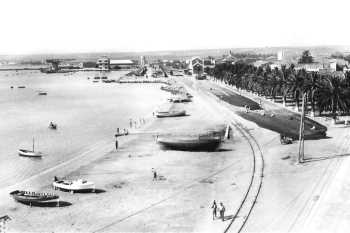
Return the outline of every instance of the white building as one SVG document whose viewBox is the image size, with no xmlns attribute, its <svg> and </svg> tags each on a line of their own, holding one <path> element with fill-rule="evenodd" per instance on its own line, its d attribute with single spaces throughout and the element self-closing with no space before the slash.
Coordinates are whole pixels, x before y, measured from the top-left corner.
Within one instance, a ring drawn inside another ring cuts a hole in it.
<svg viewBox="0 0 350 233">
<path fill-rule="evenodd" d="M 277 55 L 277 59 L 278 61 L 282 61 L 284 58 L 284 51 L 282 50 L 278 52 Z"/>
</svg>

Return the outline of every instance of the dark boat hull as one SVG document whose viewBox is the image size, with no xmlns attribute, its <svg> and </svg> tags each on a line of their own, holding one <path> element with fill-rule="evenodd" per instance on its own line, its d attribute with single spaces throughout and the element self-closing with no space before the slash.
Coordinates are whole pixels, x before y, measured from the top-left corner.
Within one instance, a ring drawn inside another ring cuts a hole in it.
<svg viewBox="0 0 350 233">
<path fill-rule="evenodd" d="M 156 140 L 163 148 L 168 149 L 178 150 L 189 151 L 215 151 L 219 146 L 221 142 L 221 139 L 220 139 L 214 138 L 216 139 L 202 139 L 182 140 L 161 139 Z"/>
<path fill-rule="evenodd" d="M 156 114 L 157 118 L 175 117 L 184 116 L 186 115 L 186 111 L 180 111 L 176 112 L 159 112 Z"/>
<path fill-rule="evenodd" d="M 42 204 L 56 202 L 59 200 L 59 196 L 58 195 L 54 195 L 52 194 L 48 195 L 40 193 L 30 192 L 16 190 L 16 191 L 11 192 L 10 194 L 14 199 L 15 200 L 21 203 L 28 204 Z"/>
</svg>

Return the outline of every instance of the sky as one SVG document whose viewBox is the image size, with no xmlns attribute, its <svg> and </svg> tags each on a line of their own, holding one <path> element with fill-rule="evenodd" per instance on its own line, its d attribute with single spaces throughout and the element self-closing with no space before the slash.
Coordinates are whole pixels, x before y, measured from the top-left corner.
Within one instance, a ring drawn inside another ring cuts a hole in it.
<svg viewBox="0 0 350 233">
<path fill-rule="evenodd" d="M 75 52 L 115 52 L 202 49 L 293 46 L 344 45 L 350 45 L 350 1 L 345 0 L 213 0 L 62 0 L 0 0 L 0 54 L 60 53 Z"/>
</svg>

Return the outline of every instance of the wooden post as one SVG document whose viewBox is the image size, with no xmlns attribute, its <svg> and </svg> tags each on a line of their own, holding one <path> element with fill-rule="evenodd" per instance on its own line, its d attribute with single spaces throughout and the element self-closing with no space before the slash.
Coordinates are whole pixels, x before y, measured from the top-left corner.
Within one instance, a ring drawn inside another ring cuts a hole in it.
<svg viewBox="0 0 350 233">
<path fill-rule="evenodd" d="M 304 161 L 304 127 L 305 109 L 305 101 L 306 93 L 304 93 L 302 99 L 302 108 L 300 124 L 299 139 L 299 146 L 298 161 L 299 163 L 303 163 Z"/>
</svg>

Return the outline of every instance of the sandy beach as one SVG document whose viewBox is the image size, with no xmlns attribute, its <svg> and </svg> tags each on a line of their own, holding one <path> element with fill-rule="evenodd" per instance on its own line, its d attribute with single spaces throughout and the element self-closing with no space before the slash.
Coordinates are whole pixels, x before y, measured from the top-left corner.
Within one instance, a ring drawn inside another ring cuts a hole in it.
<svg viewBox="0 0 350 233">
<path fill-rule="evenodd" d="M 278 133 L 260 127 L 256 124 L 241 117 L 236 113 L 243 109 L 228 103 L 217 97 L 209 87 L 214 88 L 216 92 L 227 92 L 226 88 L 207 81 L 197 81 L 192 78 L 177 78 L 175 82 L 182 83 L 194 97 L 192 102 L 177 104 L 176 108 L 184 108 L 189 116 L 174 118 L 148 118 L 147 123 L 136 129 L 132 129 L 130 135 L 119 139 L 120 146 L 116 152 L 112 138 L 95 143 L 78 153 L 67 162 L 31 176 L 11 186 L 4 186 L 1 192 L 2 201 L 1 206 L 2 213 L 10 215 L 13 219 L 9 225 L 10 231 L 17 232 L 223 232 L 230 226 L 227 232 L 233 232 L 244 223 L 243 232 L 304 232 L 304 216 L 309 216 L 315 206 L 321 192 L 333 174 L 334 169 L 340 166 L 344 158 L 340 156 L 333 159 L 321 159 L 331 155 L 341 155 L 347 148 L 347 133 L 339 128 L 330 128 L 327 134 L 330 138 L 319 140 L 310 140 L 305 142 L 306 157 L 315 159 L 301 165 L 296 165 L 298 144 L 280 145 Z M 193 152 L 162 150 L 155 141 L 156 135 L 176 133 L 201 132 L 209 128 L 222 128 L 233 122 L 233 138 L 226 140 L 216 152 Z M 7 193 L 14 188 L 28 188 L 39 191 L 59 193 L 62 207 L 30 207 L 13 201 Z M 97 193 L 83 193 L 71 194 L 67 192 L 53 191 L 51 184 L 54 175 L 72 179 L 81 178 L 95 181 Z M 225 222 L 216 218 L 213 222 L 211 205 L 214 200 L 224 203 L 227 211 Z M 263 164 L 256 163 L 256 170 L 264 167 L 262 176 L 256 178 L 249 192 L 250 182 L 252 178 L 254 162 L 259 156 L 264 159 Z M 162 179 L 156 181 L 152 180 L 152 168 L 156 169 Z M 338 140 L 341 133 L 345 140 Z M 248 190 L 249 196 L 244 199 Z M 165 106 L 158 102 L 157 106 Z"/>
</svg>

